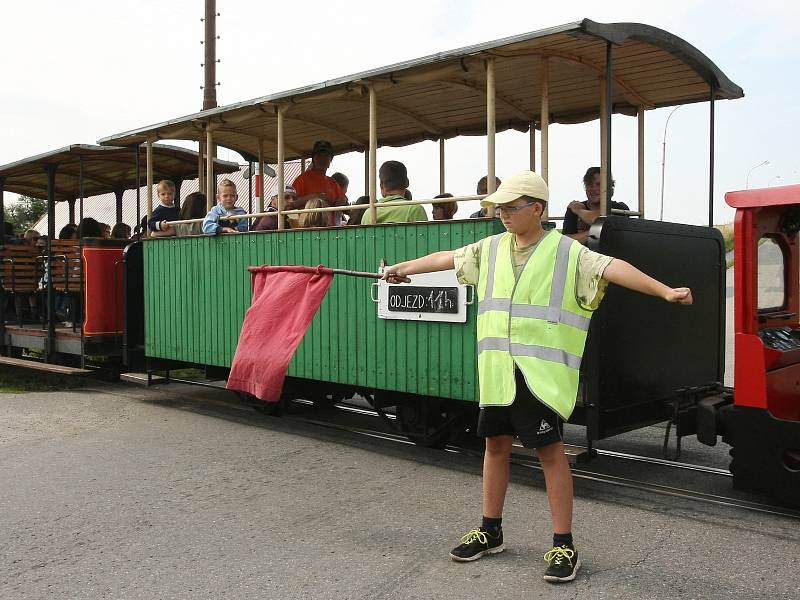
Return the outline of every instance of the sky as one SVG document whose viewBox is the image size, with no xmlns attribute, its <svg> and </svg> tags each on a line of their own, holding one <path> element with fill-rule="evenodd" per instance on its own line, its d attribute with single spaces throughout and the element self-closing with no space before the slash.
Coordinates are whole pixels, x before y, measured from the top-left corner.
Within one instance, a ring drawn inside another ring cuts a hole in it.
<svg viewBox="0 0 800 600">
<path fill-rule="evenodd" d="M 615 2 L 570 2 L 409 0 L 398 5 L 357 0 L 345 2 L 266 3 L 246 0 L 217 0 L 218 103 L 224 105 L 442 51 L 588 18 L 602 22 L 636 21 L 665 29 L 700 49 L 746 92 L 744 100 L 716 102 L 715 223 L 731 222 L 734 212 L 723 203 L 725 191 L 749 187 L 800 184 L 800 111 L 796 110 L 800 92 L 800 48 L 795 39 L 800 26 L 800 2 L 784 0 L 709 2 L 675 0 L 669 3 Z M 115 2 L 104 0 L 4 2 L 0 57 L 3 86 L 0 95 L 0 165 L 74 143 L 95 143 L 99 138 L 196 112 L 202 105 L 203 0 L 150 0 Z M 665 155 L 664 220 L 699 224 L 707 223 L 708 157 L 708 103 L 681 107 L 669 121 Z M 553 125 L 550 129 L 550 214 L 562 214 L 568 202 L 584 197 L 580 178 L 588 165 L 599 164 L 599 130 L 597 122 L 580 125 Z M 484 137 L 447 141 L 447 190 L 457 195 L 470 195 L 487 168 Z M 613 123 L 612 164 L 617 185 L 614 199 L 637 205 L 636 118 L 616 116 Z M 379 149 L 378 160 L 404 160 L 416 198 L 438 194 L 438 146 L 427 142 L 410 147 Z M 646 112 L 646 216 L 658 219 L 660 214 L 662 146 L 669 108 Z M 497 137 L 497 174 L 502 177 L 528 166 L 528 135 L 508 131 Z M 363 193 L 363 154 L 337 156 L 331 168 L 350 175 L 352 200 Z M 220 158 L 239 161 L 239 155 L 222 150 Z"/>
</svg>

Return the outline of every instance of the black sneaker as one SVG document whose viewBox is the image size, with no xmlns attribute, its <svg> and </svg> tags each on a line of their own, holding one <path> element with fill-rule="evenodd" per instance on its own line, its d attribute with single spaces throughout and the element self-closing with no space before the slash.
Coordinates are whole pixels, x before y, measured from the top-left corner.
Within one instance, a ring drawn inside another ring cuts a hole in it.
<svg viewBox="0 0 800 600">
<path fill-rule="evenodd" d="M 554 547 L 544 555 L 544 560 L 549 564 L 543 577 L 545 581 L 556 583 L 563 582 L 572 581 L 575 577 L 580 566 L 577 549 L 565 545 Z"/>
<path fill-rule="evenodd" d="M 462 562 L 467 562 L 476 560 L 487 554 L 495 554 L 504 551 L 502 528 L 498 531 L 497 537 L 491 535 L 484 528 L 480 527 L 471 530 L 461 538 L 461 544 L 452 550 L 450 554 L 451 558 L 455 561 Z"/>
</svg>

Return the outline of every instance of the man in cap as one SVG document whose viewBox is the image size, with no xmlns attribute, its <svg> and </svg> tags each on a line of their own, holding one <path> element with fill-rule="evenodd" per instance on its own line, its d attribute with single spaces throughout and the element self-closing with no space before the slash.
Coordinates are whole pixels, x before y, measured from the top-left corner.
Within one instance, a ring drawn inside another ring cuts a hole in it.
<svg viewBox="0 0 800 600">
<path fill-rule="evenodd" d="M 278 230 L 278 220 L 277 216 L 278 208 L 278 196 L 276 192 L 271 198 L 265 212 L 272 214 L 258 218 L 251 229 L 253 231 Z M 294 210 L 296 207 L 297 193 L 294 187 L 287 185 L 285 188 L 283 210 Z M 284 228 L 290 228 L 291 224 L 288 216 L 284 215 Z"/>
<path fill-rule="evenodd" d="M 408 275 L 455 268 L 459 282 L 477 286 L 478 299 L 477 334 L 480 411 L 477 433 L 486 440 L 483 477 L 483 520 L 481 526 L 469 531 L 450 555 L 454 561 L 466 562 L 503 551 L 502 513 L 509 477 L 509 461 L 514 435 L 527 447 L 535 449 L 544 472 L 554 534 L 552 549 L 545 554 L 547 564 L 544 580 L 555 583 L 573 580 L 580 565 L 571 532 L 573 497 L 572 476 L 562 440 L 563 422 L 569 418 L 576 402 L 580 364 L 592 311 L 597 308 L 609 282 L 672 302 L 692 304 L 692 295 L 688 288 L 669 288 L 624 261 L 596 253 L 554 230 L 544 231 L 541 220 L 549 195 L 547 184 L 534 172 L 524 171 L 505 180 L 496 191 L 481 202 L 491 215 L 497 213 L 507 231 L 456 250 L 442 251 L 386 268 L 384 278 L 390 283 L 409 282 Z"/>
<path fill-rule="evenodd" d="M 322 139 L 314 143 L 311 155 L 311 167 L 296 178 L 292 184 L 297 192 L 297 208 L 303 208 L 308 200 L 315 198 L 320 198 L 329 206 L 347 206 L 347 201 L 344 191 L 334 179 L 326 175 L 334 154 L 331 143 Z M 341 224 L 341 212 L 330 212 L 330 225 L 335 226 Z"/>
</svg>

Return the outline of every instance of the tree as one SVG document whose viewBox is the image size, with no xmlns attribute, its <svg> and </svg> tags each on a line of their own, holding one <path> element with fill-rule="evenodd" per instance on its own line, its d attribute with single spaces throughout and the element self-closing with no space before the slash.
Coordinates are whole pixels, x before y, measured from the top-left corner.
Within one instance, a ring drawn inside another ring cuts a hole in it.
<svg viewBox="0 0 800 600">
<path fill-rule="evenodd" d="M 47 201 L 26 196 L 20 196 L 16 202 L 10 205 L 5 207 L 4 216 L 6 222 L 13 224 L 16 233 L 21 235 L 26 230 L 32 227 L 47 211 Z"/>
</svg>

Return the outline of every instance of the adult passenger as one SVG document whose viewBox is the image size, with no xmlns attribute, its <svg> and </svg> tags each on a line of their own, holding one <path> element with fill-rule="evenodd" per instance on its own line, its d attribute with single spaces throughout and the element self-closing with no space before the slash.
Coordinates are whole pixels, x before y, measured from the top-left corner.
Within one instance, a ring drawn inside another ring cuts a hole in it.
<svg viewBox="0 0 800 600">
<path fill-rule="evenodd" d="M 483 176 L 477 183 L 476 190 L 476 194 L 483 196 L 488 193 L 488 176 Z M 470 218 L 483 218 L 487 216 L 486 209 L 484 206 L 480 210 L 475 212 L 470 215 Z M 498 189 L 501 184 L 502 183 L 500 179 L 496 177 L 496 184 L 495 189 Z"/>
<path fill-rule="evenodd" d="M 131 228 L 129 224 L 123 223 L 116 223 L 112 229 L 110 234 L 111 239 L 124 240 L 130 239 L 131 235 Z"/>
<path fill-rule="evenodd" d="M 365 211 L 368 207 L 363 205 L 369 205 L 370 198 L 367 194 L 358 198 L 352 206 L 354 207 L 349 212 L 347 224 L 350 225 L 360 225 Z"/>
<path fill-rule="evenodd" d="M 275 213 L 258 218 L 251 229 L 257 231 L 278 230 L 278 195 L 274 194 L 270 199 L 269 203 L 265 210 L 268 213 Z M 294 187 L 287 185 L 284 191 L 284 210 L 293 210 L 297 208 L 297 193 Z M 287 215 L 283 215 L 284 230 L 291 228 L 291 221 Z"/>
<path fill-rule="evenodd" d="M 58 239 L 63 240 L 74 239 L 78 239 L 78 227 L 75 223 L 70 223 L 62 227 L 58 235 Z"/>
<path fill-rule="evenodd" d="M 457 202 L 448 202 L 446 203 L 433 204 L 432 211 L 433 220 L 452 220 L 457 210 Z M 449 193 L 443 193 L 434 197 L 434 199 L 449 198 L 453 198 L 453 195 Z"/>
<path fill-rule="evenodd" d="M 13 223 L 6 221 L 4 223 L 3 239 L 5 244 L 18 244 L 20 240 L 16 235 Z"/>
<path fill-rule="evenodd" d="M 380 190 L 383 197 L 377 203 L 400 201 L 405 201 L 409 182 L 405 165 L 398 161 L 386 161 L 379 169 Z M 413 204 L 383 207 L 377 206 L 377 223 L 394 223 L 428 221 L 427 216 L 422 206 Z M 362 218 L 361 224 L 373 224 L 371 211 L 367 208 Z"/>
<path fill-rule="evenodd" d="M 188 195 L 182 202 L 178 220 L 204 219 L 206 213 L 206 195 L 200 192 L 195 192 Z M 196 222 L 194 223 L 186 223 L 176 224 L 172 226 L 175 236 L 203 235 L 202 222 Z"/>
<path fill-rule="evenodd" d="M 674 302 L 692 304 L 690 288 L 671 288 L 651 278 L 624 261 L 595 253 L 554 230 L 543 230 L 542 220 L 549 194 L 546 182 L 535 172 L 524 171 L 510 178 L 481 203 L 485 206 L 496 205 L 506 232 L 456 250 L 441 251 L 386 268 L 384 278 L 391 283 L 408 282 L 408 275 L 454 269 L 461 284 L 474 284 L 479 292 L 477 336 L 480 407 L 477 434 L 485 439 L 483 517 L 481 525 L 469 531 L 450 555 L 455 561 L 471 561 L 504 551 L 502 515 L 509 478 L 509 459 L 515 435 L 525 447 L 535 449 L 544 473 L 554 533 L 552 549 L 545 554 L 547 565 L 543 579 L 553 583 L 573 580 L 580 565 L 572 534 L 573 482 L 562 438 L 562 422 L 570 417 L 576 401 L 581 360 L 590 316 L 601 300 L 608 282 Z M 521 309 L 539 307 L 542 298 L 550 297 L 550 287 L 559 298 L 554 317 L 545 311 L 540 314 Z M 511 307 L 521 308 L 513 317 Z M 517 324 L 509 328 L 509 319 Z"/>
<path fill-rule="evenodd" d="M 102 226 L 96 219 L 90 217 L 86 217 L 78 224 L 78 236 L 80 239 L 87 238 L 99 238 L 103 237 Z"/>
<path fill-rule="evenodd" d="M 601 167 L 590 167 L 582 178 L 587 200 L 583 201 L 574 201 L 569 204 L 564 219 L 562 233 L 583 243 L 587 242 L 590 227 L 600 215 L 601 199 Z M 611 201 L 614 191 L 614 180 L 612 179 L 608 187 L 608 199 L 611 203 L 611 209 L 630 210 L 625 203 Z"/>
<path fill-rule="evenodd" d="M 25 245 L 36 246 L 37 242 L 41 235 L 37 230 L 33 229 L 29 229 L 25 231 L 23 237 L 23 241 Z"/>
<path fill-rule="evenodd" d="M 319 140 L 314 145 L 311 155 L 311 167 L 296 178 L 292 184 L 298 195 L 297 208 L 305 207 L 306 203 L 313 198 L 319 198 L 331 206 L 347 206 L 347 201 L 345 193 L 337 182 L 331 177 L 326 175 L 334 155 L 332 146 L 329 141 Z M 330 212 L 329 217 L 330 225 L 337 226 L 341 224 L 341 212 Z"/>
<path fill-rule="evenodd" d="M 101 237 L 105 239 L 110 239 L 112 236 L 112 228 L 109 224 L 103 223 L 99 223 L 101 231 Z"/>
</svg>

